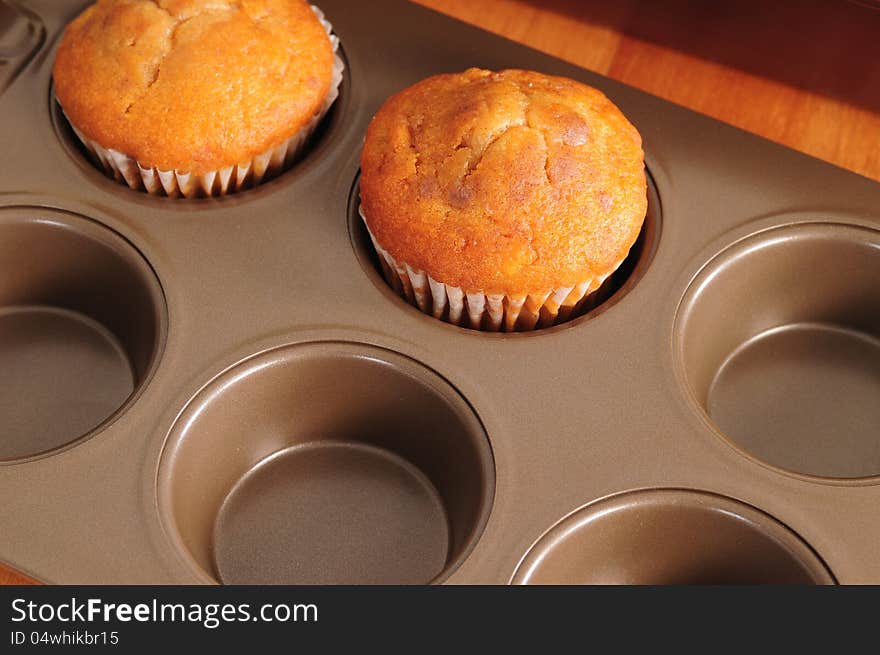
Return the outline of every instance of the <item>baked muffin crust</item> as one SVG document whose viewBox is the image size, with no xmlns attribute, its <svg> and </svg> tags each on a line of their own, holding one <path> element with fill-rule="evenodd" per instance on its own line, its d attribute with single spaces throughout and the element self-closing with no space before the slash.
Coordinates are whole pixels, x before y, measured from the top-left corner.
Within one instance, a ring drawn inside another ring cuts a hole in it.
<svg viewBox="0 0 880 655">
<path fill-rule="evenodd" d="M 547 291 L 610 273 L 626 255 L 639 233 L 648 207 L 641 136 L 617 108 L 599 91 L 570 79 L 517 70 L 494 72 L 471 68 L 463 73 L 433 76 L 389 98 L 369 125 L 362 156 L 361 200 L 366 222 L 377 241 L 397 260 L 424 271 L 437 280 L 470 292 L 517 295 Z"/>
<path fill-rule="evenodd" d="M 99 0 L 67 26 L 58 50 L 53 73 L 56 94 L 69 120 L 87 137 L 136 159 L 144 166 L 200 174 L 247 161 L 295 134 L 321 109 L 332 82 L 333 49 L 326 31 L 305 0 Z"/>
</svg>

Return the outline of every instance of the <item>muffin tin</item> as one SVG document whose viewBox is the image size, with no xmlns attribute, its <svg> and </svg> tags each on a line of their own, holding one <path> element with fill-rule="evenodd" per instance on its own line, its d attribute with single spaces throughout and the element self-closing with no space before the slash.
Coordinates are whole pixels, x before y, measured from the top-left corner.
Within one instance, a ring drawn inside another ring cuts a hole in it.
<svg viewBox="0 0 880 655">
<path fill-rule="evenodd" d="M 40 39 L 0 98 L 0 425 L 0 560 L 41 580 L 58 583 L 370 582 L 523 583 L 880 582 L 880 413 L 880 185 L 406 2 L 319 2 L 342 41 L 347 69 L 340 96 L 305 159 L 275 181 L 223 199 L 186 200 L 150 197 L 109 180 L 88 161 L 51 99 L 51 66 L 60 31 L 88 2 L 33 0 L 22 18 Z M 491 334 L 450 326 L 412 308 L 385 285 L 357 211 L 358 158 L 367 122 L 386 96 L 431 74 L 469 68 L 523 67 L 579 79 L 604 91 L 642 132 L 650 181 L 648 218 L 630 258 L 602 290 L 602 303 L 563 325 L 523 334 Z"/>
</svg>

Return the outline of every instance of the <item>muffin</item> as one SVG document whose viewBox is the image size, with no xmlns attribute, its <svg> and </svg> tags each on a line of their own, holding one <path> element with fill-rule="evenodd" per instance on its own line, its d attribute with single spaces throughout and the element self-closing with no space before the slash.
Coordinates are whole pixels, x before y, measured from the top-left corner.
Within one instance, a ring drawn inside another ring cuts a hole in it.
<svg viewBox="0 0 880 655">
<path fill-rule="evenodd" d="M 53 72 L 55 96 L 75 133 L 107 173 L 135 188 L 153 194 L 175 196 L 222 195 L 261 183 L 281 172 L 293 162 L 337 96 L 343 68 L 336 51 L 338 42 L 320 12 L 302 0 L 98 0 L 67 26 L 58 49 Z"/>
<path fill-rule="evenodd" d="M 462 73 L 433 76 L 388 98 L 369 124 L 362 155 L 360 186 L 361 214 L 376 248 L 387 282 L 424 312 L 457 325 L 491 331 L 530 330 L 557 324 L 579 313 L 604 280 L 620 266 L 639 235 L 647 211 L 647 193 L 641 137 L 616 106 L 598 90 L 569 79 L 520 70 L 491 71 L 471 69 Z"/>
</svg>

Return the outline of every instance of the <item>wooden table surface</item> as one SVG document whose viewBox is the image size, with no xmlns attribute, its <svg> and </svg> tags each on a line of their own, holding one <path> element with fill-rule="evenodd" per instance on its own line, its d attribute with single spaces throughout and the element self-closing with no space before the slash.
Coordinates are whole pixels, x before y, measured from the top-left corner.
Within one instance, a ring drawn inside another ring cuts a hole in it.
<svg viewBox="0 0 880 655">
<path fill-rule="evenodd" d="M 875 0 L 718 0 L 710 3 L 691 0 L 418 0 L 415 1 L 571 62 L 879 181 L 880 177 L 880 3 Z M 0 584 L 25 584 L 28 579 L 0 566 Z"/>
</svg>

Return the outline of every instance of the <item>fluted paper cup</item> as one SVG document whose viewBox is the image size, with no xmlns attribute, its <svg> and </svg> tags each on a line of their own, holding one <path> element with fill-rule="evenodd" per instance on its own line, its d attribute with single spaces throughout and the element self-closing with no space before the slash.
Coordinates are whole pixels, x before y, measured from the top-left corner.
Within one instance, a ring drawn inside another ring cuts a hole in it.
<svg viewBox="0 0 880 655">
<path fill-rule="evenodd" d="M 426 272 L 394 258 L 377 240 L 367 225 L 362 208 L 358 209 L 378 257 L 385 280 L 399 294 L 423 312 L 453 325 L 491 332 L 529 331 L 559 324 L 579 315 L 589 307 L 602 301 L 597 292 L 604 282 L 625 260 L 618 262 L 608 273 L 583 280 L 574 285 L 521 295 L 487 294 L 480 291 L 469 291 L 434 278 Z"/>
</svg>

